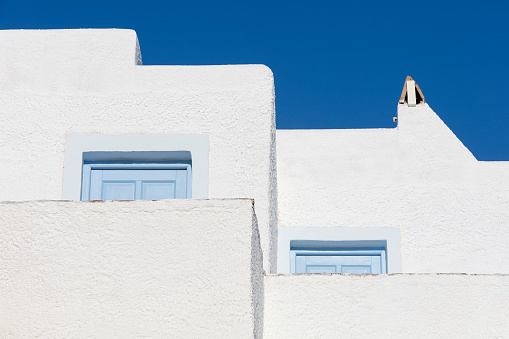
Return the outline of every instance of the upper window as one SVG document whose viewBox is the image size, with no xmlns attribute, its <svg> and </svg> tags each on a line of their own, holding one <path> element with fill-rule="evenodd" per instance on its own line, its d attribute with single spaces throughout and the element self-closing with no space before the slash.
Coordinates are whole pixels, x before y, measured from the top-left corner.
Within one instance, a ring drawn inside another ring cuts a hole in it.
<svg viewBox="0 0 509 339">
<path fill-rule="evenodd" d="M 67 200 L 125 200 L 146 199 L 150 200 L 180 198 L 208 199 L 209 137 L 204 134 L 163 134 L 130 134 L 120 135 L 78 134 L 80 135 L 66 135 L 62 199 Z"/>
<path fill-rule="evenodd" d="M 82 200 L 148 200 L 171 199 L 180 199 L 191 198 L 191 168 L 190 164 L 134 163 L 129 164 L 109 163 L 93 163 L 83 165 L 82 196 Z"/>
<path fill-rule="evenodd" d="M 317 248 L 313 249 L 307 248 L 292 248 L 291 252 L 292 258 L 291 273 L 343 273 L 366 274 L 376 274 L 387 273 L 385 248 Z"/>
</svg>

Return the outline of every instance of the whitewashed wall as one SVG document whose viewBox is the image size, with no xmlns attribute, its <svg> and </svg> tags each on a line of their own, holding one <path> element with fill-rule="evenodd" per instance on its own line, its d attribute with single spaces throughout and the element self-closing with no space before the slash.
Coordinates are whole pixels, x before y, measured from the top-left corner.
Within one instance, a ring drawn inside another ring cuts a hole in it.
<svg viewBox="0 0 509 339">
<path fill-rule="evenodd" d="M 505 338 L 509 336 L 507 321 L 509 317 L 509 309 L 507 305 L 509 301 L 509 275 L 453 275 L 449 274 L 357 275 L 343 275 L 317 274 L 315 275 L 292 275 L 266 276 L 265 281 L 265 339 L 360 338 Z"/>
<path fill-rule="evenodd" d="M 61 199 L 65 136 L 71 134 L 208 134 L 210 143 L 209 176 L 209 198 L 255 198 L 267 273 L 272 266 L 275 270 L 277 226 L 277 202 L 275 160 L 275 121 L 273 76 L 271 70 L 262 65 L 226 66 L 140 66 L 141 56 L 135 31 L 130 30 L 53 30 L 49 31 L 0 31 L 0 103 L 2 119 L 0 126 L 0 200 L 24 200 Z"/>
<path fill-rule="evenodd" d="M 426 272 L 509 273 L 509 162 L 478 162 L 426 103 L 413 108 L 398 105 L 398 127 L 394 129 L 324 130 L 277 130 L 279 226 L 362 227 L 399 227 L 401 232 L 402 272 Z"/>
<path fill-rule="evenodd" d="M 1 338 L 128 338 L 141 337 L 176 338 L 261 338 L 263 323 L 263 276 L 262 257 L 252 199 L 236 199 L 232 200 L 179 200 L 112 202 L 82 202 L 48 201 L 0 203 L 0 331 Z"/>
</svg>

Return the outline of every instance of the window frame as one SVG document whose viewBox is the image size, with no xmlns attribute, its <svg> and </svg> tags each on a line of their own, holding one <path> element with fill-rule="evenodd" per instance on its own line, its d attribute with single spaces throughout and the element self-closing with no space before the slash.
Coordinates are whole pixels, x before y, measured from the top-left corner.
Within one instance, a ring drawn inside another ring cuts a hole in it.
<svg viewBox="0 0 509 339">
<path fill-rule="evenodd" d="M 80 201 L 82 196 L 82 179 L 83 165 L 88 161 L 98 161 L 100 156 L 101 161 L 116 162 L 116 159 L 107 158 L 113 153 L 122 154 L 122 159 L 131 162 L 136 162 L 140 160 L 135 153 L 153 154 L 154 158 L 142 159 L 148 162 L 158 162 L 165 161 L 180 162 L 190 160 L 192 164 L 192 199 L 207 199 L 209 195 L 209 134 L 120 134 L 116 135 L 108 134 L 67 134 L 65 143 L 62 194 L 62 200 Z M 176 157 L 161 159 L 156 153 L 173 153 Z M 97 159 L 86 159 L 87 154 L 95 154 Z M 181 158 L 188 155 L 190 158 Z"/>
<path fill-rule="evenodd" d="M 298 248 L 318 248 L 322 250 L 329 248 L 354 248 L 358 249 L 367 248 L 386 248 L 386 266 L 388 274 L 395 273 L 401 273 L 401 240 L 399 227 L 355 227 L 333 226 L 324 227 L 304 226 L 298 226 L 296 227 L 278 227 L 278 247 L 277 270 L 278 274 L 291 274 L 291 250 Z"/>
</svg>

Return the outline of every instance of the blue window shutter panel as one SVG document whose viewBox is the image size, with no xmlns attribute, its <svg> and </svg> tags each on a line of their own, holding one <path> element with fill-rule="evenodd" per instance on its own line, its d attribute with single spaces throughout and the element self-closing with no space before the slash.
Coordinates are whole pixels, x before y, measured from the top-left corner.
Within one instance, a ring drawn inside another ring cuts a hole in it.
<svg viewBox="0 0 509 339">
<path fill-rule="evenodd" d="M 367 265 L 342 265 L 341 269 L 341 273 L 348 273 L 361 274 L 365 274 L 376 273 L 371 271 L 371 266 Z"/>
<path fill-rule="evenodd" d="M 120 180 L 116 181 L 108 181 L 98 182 L 98 186 L 102 185 L 101 190 L 101 194 L 97 196 L 91 197 L 93 201 L 94 200 L 135 200 L 136 188 L 136 181 L 123 181 Z"/>
<path fill-rule="evenodd" d="M 176 197 L 175 190 L 176 192 L 176 182 L 174 181 L 167 182 L 163 181 L 142 181 L 140 183 L 141 197 L 138 199 L 149 200 L 172 199 Z"/>
<path fill-rule="evenodd" d="M 386 273 L 386 267 L 385 250 L 364 249 L 344 250 L 340 249 L 332 250 L 298 250 L 292 251 L 294 267 L 292 267 L 292 273 L 342 273 L 365 274 L 377 274 Z"/>
<path fill-rule="evenodd" d="M 90 168 L 86 168 L 92 165 L 84 165 L 84 172 L 82 192 L 82 200 L 144 200 L 179 199 L 188 198 L 190 193 L 190 171 L 186 168 L 167 168 L 172 166 L 155 165 L 152 167 L 148 165 L 134 165 L 126 166 L 121 164 L 117 165 L 110 164 L 106 165 L 100 165 Z M 89 179 L 84 176 L 88 175 Z"/>
</svg>

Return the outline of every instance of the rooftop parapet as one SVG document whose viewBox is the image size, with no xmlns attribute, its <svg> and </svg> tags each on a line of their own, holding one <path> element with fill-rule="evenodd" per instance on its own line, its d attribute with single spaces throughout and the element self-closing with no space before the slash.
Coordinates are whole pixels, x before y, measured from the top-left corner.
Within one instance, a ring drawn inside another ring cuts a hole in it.
<svg viewBox="0 0 509 339">
<path fill-rule="evenodd" d="M 77 87 L 95 86 L 92 82 L 102 77 L 114 76 L 114 74 L 141 63 L 141 55 L 136 32 L 132 30 L 122 29 L 72 29 L 70 30 L 8 30 L 0 31 L 0 90 L 29 89 L 42 91 L 53 90 L 71 90 Z"/>
</svg>

